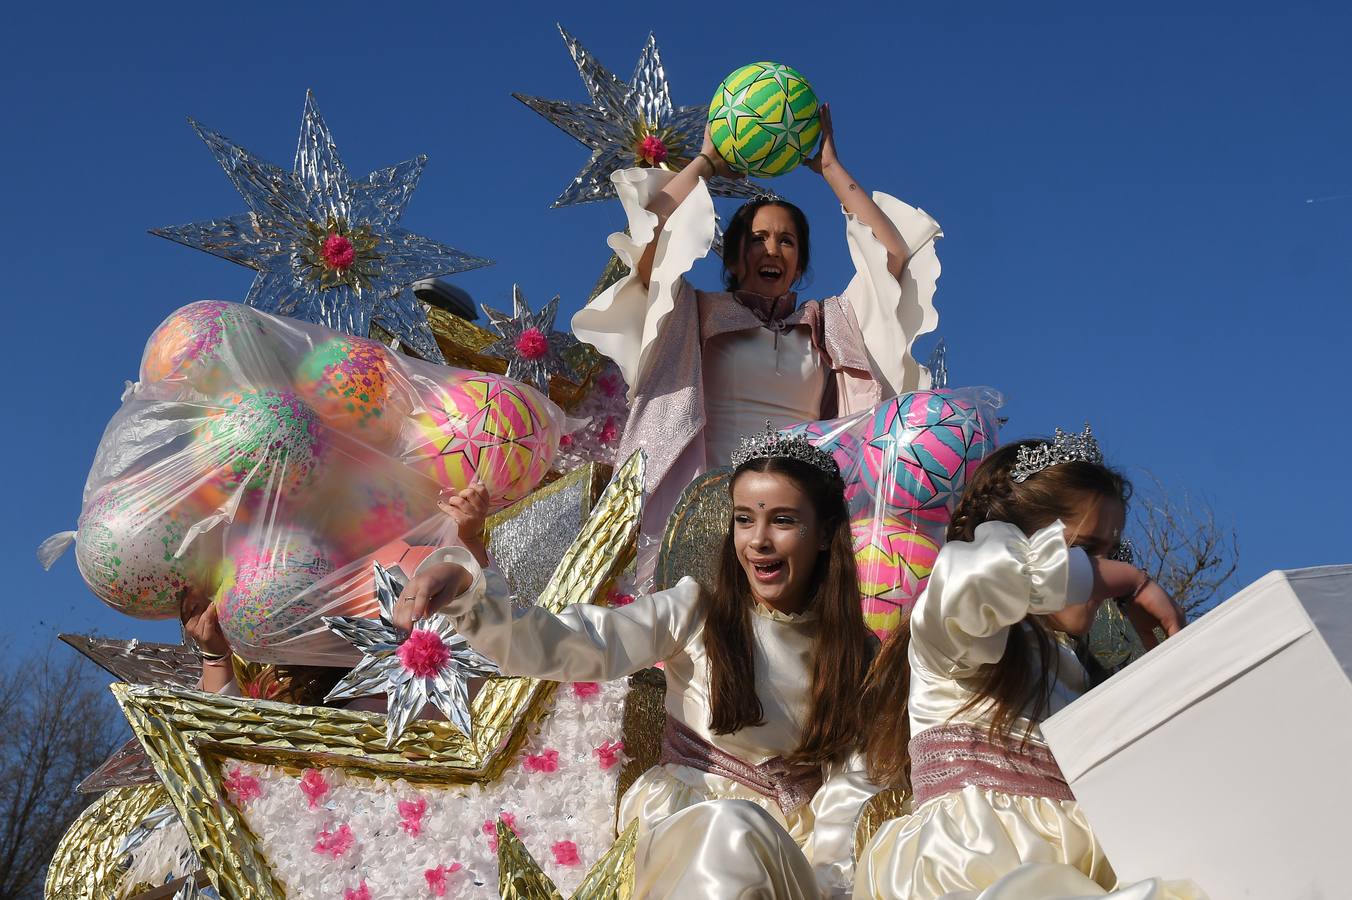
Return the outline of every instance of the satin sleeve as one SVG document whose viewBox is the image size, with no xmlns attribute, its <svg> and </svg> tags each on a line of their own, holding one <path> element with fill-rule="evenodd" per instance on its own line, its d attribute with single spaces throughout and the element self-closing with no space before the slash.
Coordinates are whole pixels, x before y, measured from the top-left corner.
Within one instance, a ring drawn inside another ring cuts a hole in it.
<svg viewBox="0 0 1352 900">
<path fill-rule="evenodd" d="M 628 220 L 628 231 L 610 234 L 608 244 L 630 272 L 595 298 L 572 317 L 572 329 L 577 338 L 615 361 L 626 381 L 631 402 L 649 365 L 654 344 L 660 339 L 664 324 L 677 303 L 696 301 L 694 293 L 684 276 L 712 248 L 715 231 L 715 209 L 705 181 L 701 178 L 657 234 L 658 216 L 645 208 L 656 194 L 674 177 L 674 173 L 652 168 L 634 168 L 615 171 L 610 177 Z M 637 273 L 637 262 L 656 235 L 658 243 L 648 286 L 644 286 Z"/>
<path fill-rule="evenodd" d="M 937 328 L 938 314 L 932 302 L 941 269 L 934 242 L 943 235 L 939 224 L 927 213 L 880 191 L 871 196 L 900 234 L 909 254 L 900 275 L 894 278 L 887 266 L 887 250 L 868 225 L 846 213 L 846 240 L 856 273 L 842 294 L 853 311 L 875 376 L 885 385 L 884 396 L 930 387 L 930 373 L 912 358 L 911 351 L 916 338 Z"/>
<path fill-rule="evenodd" d="M 850 897 L 854 877 L 854 846 L 856 825 L 865 803 L 881 789 L 867 779 L 863 755 L 857 753 L 823 767 L 824 782 L 809 804 L 814 818 L 813 830 L 804 847 L 805 854 L 811 862 L 818 885 L 824 898 Z"/>
<path fill-rule="evenodd" d="M 589 604 L 574 604 L 556 615 L 538 606 L 515 614 L 504 580 L 487 577 L 470 554 L 460 547 L 438 550 L 435 560 L 458 564 L 472 574 L 472 585 L 442 609 L 469 644 L 499 665 L 503 674 L 560 681 L 608 681 L 632 674 L 673 656 L 688 643 L 697 627 L 699 588 L 693 578 L 684 578 L 673 588 L 644 596 L 624 607 L 610 608 Z"/>
<path fill-rule="evenodd" d="M 972 675 L 980 666 L 997 662 L 1003 655 L 1010 628 L 1031 614 L 1056 612 L 1070 605 L 1087 602 L 1093 587 L 1093 573 L 1085 551 L 1065 545 L 1064 525 L 1058 521 L 1028 537 L 1008 522 L 987 522 L 977 527 L 973 541 L 947 543 L 937 559 L 926 590 L 911 616 L 911 657 L 937 673 L 953 676 Z"/>
</svg>

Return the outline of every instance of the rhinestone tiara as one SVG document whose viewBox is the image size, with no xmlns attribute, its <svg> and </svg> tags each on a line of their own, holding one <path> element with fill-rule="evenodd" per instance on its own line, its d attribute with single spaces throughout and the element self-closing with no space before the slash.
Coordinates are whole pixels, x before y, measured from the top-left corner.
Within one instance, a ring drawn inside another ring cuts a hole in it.
<svg viewBox="0 0 1352 900">
<path fill-rule="evenodd" d="M 1016 483 L 1023 483 L 1028 477 L 1058 464 L 1080 461 L 1101 465 L 1104 458 L 1090 426 L 1087 422 L 1081 435 L 1068 434 L 1058 427 L 1052 441 L 1019 447 L 1011 478 Z"/>
<path fill-rule="evenodd" d="M 730 460 L 734 468 L 739 467 L 752 460 L 766 458 L 787 458 L 806 463 L 837 479 L 841 477 L 839 467 L 831 454 L 816 447 L 801 435 L 793 435 L 774 430 L 767 419 L 765 431 L 754 435 L 742 437 Z"/>
</svg>

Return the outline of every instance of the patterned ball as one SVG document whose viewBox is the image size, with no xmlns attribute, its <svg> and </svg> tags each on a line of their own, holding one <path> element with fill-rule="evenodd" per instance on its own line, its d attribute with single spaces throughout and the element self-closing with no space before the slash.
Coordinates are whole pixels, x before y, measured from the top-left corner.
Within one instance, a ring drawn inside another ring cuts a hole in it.
<svg viewBox="0 0 1352 900">
<path fill-rule="evenodd" d="M 92 495 L 79 518 L 76 546 L 77 566 L 90 589 L 112 608 L 141 619 L 176 618 L 184 591 L 211 592 L 210 576 L 213 562 L 207 542 L 199 536 L 178 556 L 190 528 L 200 519 L 197 511 L 182 504 L 164 508 L 149 486 L 129 482 L 109 484 Z"/>
<path fill-rule="evenodd" d="M 859 476 L 865 490 L 884 513 L 921 522 L 947 523 L 969 478 L 984 457 L 995 448 L 995 429 L 975 403 L 943 392 L 921 391 L 901 395 L 879 407 L 869 424 L 862 449 Z"/>
<path fill-rule="evenodd" d="M 820 133 L 817 97 L 808 82 L 795 69 L 770 62 L 760 62 L 738 68 L 720 84 L 710 105 L 708 118 L 711 137 L 718 152 L 734 170 L 756 176 L 774 176 L 786 174 L 812 155 Z"/>
<path fill-rule="evenodd" d="M 376 593 L 372 563 L 378 562 L 393 574 L 397 582 L 406 583 L 425 560 L 440 548 L 433 546 L 411 545 L 402 540 L 394 540 L 362 558 L 359 563 L 353 565 L 330 594 L 333 606 L 325 615 L 377 618 L 380 614 Z"/>
<path fill-rule="evenodd" d="M 308 590 L 335 570 L 336 562 L 329 547 L 317 537 L 299 529 L 284 527 L 245 537 L 232 546 L 220 568 L 220 582 L 215 598 L 220 624 L 234 651 L 247 658 L 252 648 L 263 648 L 322 626 L 315 615 L 323 599 L 322 592 Z"/>
<path fill-rule="evenodd" d="M 296 373 L 297 392 L 319 415 L 328 426 L 375 448 L 387 447 L 401 425 L 400 418 L 390 407 L 391 380 L 387 352 L 378 342 L 345 335 L 328 341 L 314 348 L 301 360 Z"/>
<path fill-rule="evenodd" d="M 542 397 L 529 388 L 502 377 L 485 373 L 475 373 L 450 380 L 423 395 L 420 409 L 412 415 L 404 442 L 403 459 L 413 470 L 432 478 L 445 489 L 461 490 L 477 478 L 487 487 L 494 506 L 503 507 L 525 496 L 548 471 L 559 442 L 558 425 L 544 410 Z"/>
<path fill-rule="evenodd" d="M 422 494 L 401 483 L 373 483 L 370 479 L 360 480 L 349 479 L 340 495 L 330 498 L 332 513 L 326 516 L 327 525 L 323 531 L 349 559 L 363 556 L 388 543 L 402 537 L 437 513 L 436 498 L 430 494 Z"/>
<path fill-rule="evenodd" d="M 925 587 L 939 550 L 937 543 L 908 523 L 892 518 L 876 518 L 868 517 L 852 522 L 853 544 L 866 625 L 884 640 L 898 625 L 903 612 L 910 609 Z"/>
<path fill-rule="evenodd" d="M 204 393 L 214 394 L 228 388 L 236 355 L 251 343 L 262 340 L 264 335 L 261 319 L 245 305 L 221 301 L 209 300 L 192 303 L 171 314 L 153 333 L 146 346 L 142 360 L 140 379 L 148 383 L 169 380 L 183 380 Z"/>
<path fill-rule="evenodd" d="M 265 390 L 237 392 L 226 395 L 219 409 L 199 430 L 199 450 L 210 469 L 209 486 L 227 495 L 238 489 L 268 489 L 270 494 L 292 495 L 307 485 L 325 454 L 327 440 L 318 417 L 312 408 L 293 393 L 286 391 Z"/>
</svg>

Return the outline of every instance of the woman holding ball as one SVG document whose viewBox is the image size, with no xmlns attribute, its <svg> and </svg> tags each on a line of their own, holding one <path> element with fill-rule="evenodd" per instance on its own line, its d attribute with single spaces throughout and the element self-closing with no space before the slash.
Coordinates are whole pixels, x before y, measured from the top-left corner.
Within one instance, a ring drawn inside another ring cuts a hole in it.
<svg viewBox="0 0 1352 900">
<path fill-rule="evenodd" d="M 648 456 L 643 532 L 658 535 L 682 490 L 699 472 L 728 463 L 738 436 L 757 430 L 768 420 L 775 427 L 860 412 L 897 393 L 928 387 L 928 373 L 909 356 L 914 339 L 938 324 L 931 300 L 940 270 L 933 243 L 942 231 L 929 215 L 884 193 L 870 195 L 846 169 L 838 154 L 829 107 L 820 106 L 821 150 L 807 165 L 823 179 L 843 207 L 847 241 L 856 271 L 841 295 L 800 304 L 795 291 L 809 267 L 809 225 L 801 209 L 779 198 L 756 198 L 744 204 L 729 221 L 723 247 L 724 291 L 703 291 L 687 283 L 686 272 L 714 246 L 716 218 L 706 177 L 734 175 L 706 130 L 701 152 L 679 173 L 642 167 L 619 171 L 611 177 L 628 217 L 628 232 L 612 234 L 608 241 L 630 273 L 594 299 L 571 320 L 575 334 L 617 362 L 629 386 L 631 410 L 619 451 L 620 459 L 641 448 Z"/>
</svg>

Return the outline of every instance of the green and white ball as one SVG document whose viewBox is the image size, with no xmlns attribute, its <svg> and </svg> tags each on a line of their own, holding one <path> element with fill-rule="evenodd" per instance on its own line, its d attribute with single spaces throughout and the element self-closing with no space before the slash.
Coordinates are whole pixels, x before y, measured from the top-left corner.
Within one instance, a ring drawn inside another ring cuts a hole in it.
<svg viewBox="0 0 1352 900">
<path fill-rule="evenodd" d="M 801 74 L 790 67 L 771 62 L 758 62 L 737 69 L 720 84 L 710 105 L 709 120 L 711 137 L 718 152 L 733 169 L 755 176 L 770 177 L 789 172 L 813 154 L 820 135 L 819 102 L 811 86 Z"/>
</svg>

